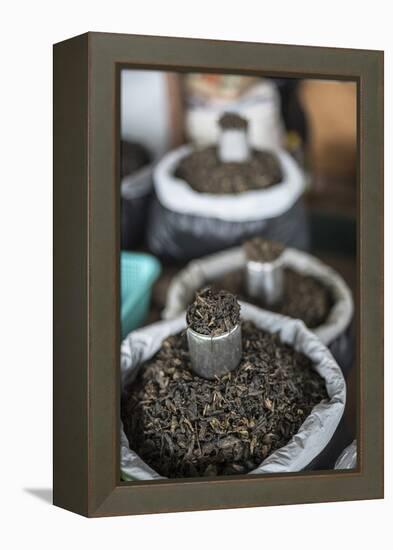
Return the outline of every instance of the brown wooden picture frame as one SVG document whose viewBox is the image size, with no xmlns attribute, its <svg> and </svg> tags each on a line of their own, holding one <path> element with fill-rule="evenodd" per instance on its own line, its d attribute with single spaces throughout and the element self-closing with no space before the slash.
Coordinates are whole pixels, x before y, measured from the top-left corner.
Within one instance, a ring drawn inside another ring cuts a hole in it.
<svg viewBox="0 0 393 550">
<path fill-rule="evenodd" d="M 88 33 L 54 45 L 54 457 L 54 504 L 90 517 L 332 501 L 383 498 L 383 52 L 359 50 L 92 33 Z M 119 304 L 119 105 L 119 74 L 122 66 L 180 71 L 195 70 L 262 75 L 352 80 L 358 84 L 358 235 L 357 243 L 359 308 L 357 319 L 357 355 L 359 378 L 358 468 L 354 470 L 254 476 L 230 476 L 223 478 L 121 482 L 119 468 L 119 419 L 120 401 L 119 368 L 120 337 Z"/>
</svg>

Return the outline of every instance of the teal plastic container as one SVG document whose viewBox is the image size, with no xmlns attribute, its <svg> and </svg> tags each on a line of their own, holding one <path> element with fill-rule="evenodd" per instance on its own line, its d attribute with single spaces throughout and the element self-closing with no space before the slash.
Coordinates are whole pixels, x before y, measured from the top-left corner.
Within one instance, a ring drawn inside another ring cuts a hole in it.
<svg viewBox="0 0 393 550">
<path fill-rule="evenodd" d="M 151 293 L 152 286 L 158 277 L 161 271 L 161 267 L 159 261 L 154 257 L 148 254 L 122 251 L 121 254 L 121 315 L 121 328 L 122 340 L 131 331 L 139 327 L 144 321 L 147 315 L 150 303 Z"/>
</svg>

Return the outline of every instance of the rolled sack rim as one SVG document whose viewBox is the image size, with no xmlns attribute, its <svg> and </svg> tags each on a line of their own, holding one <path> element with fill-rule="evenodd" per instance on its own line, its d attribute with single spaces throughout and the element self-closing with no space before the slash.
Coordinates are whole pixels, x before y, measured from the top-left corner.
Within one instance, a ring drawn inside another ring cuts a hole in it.
<svg viewBox="0 0 393 550">
<path fill-rule="evenodd" d="M 252 321 L 260 328 L 279 335 L 280 340 L 309 357 L 313 363 L 313 367 L 324 379 L 329 401 L 320 403 L 314 407 L 297 432 L 286 445 L 275 451 L 262 462 L 259 467 L 247 474 L 282 473 L 299 471 L 307 467 L 312 461 L 327 445 L 335 433 L 344 411 L 346 399 L 346 384 L 341 370 L 328 349 L 313 333 L 306 328 L 303 322 L 263 310 L 241 301 L 242 319 Z M 121 360 L 122 390 L 137 373 L 140 366 L 158 351 L 163 340 L 170 335 L 175 334 L 186 328 L 185 313 L 169 321 L 160 321 L 149 326 L 132 332 L 121 343 Z M 144 462 L 130 447 L 121 423 L 120 464 L 123 478 L 127 480 L 140 480 L 165 479 Z"/>
<path fill-rule="evenodd" d="M 179 213 L 231 222 L 240 222 L 255 221 L 273 218 L 282 215 L 292 207 L 304 192 L 305 186 L 305 175 L 293 158 L 284 149 L 274 149 L 266 150 L 278 156 L 283 174 L 283 181 L 265 189 L 248 191 L 242 193 L 229 195 L 221 195 L 197 192 L 183 179 L 174 177 L 174 173 L 180 160 L 193 151 L 193 146 L 185 145 L 168 153 L 159 161 L 154 170 L 153 175 L 154 186 L 159 202 L 167 209 Z"/>
</svg>

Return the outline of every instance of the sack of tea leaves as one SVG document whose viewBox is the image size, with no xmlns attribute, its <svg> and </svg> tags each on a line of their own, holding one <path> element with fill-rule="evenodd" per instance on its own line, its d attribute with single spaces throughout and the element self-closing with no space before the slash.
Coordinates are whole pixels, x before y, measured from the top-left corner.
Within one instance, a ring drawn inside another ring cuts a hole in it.
<svg viewBox="0 0 393 550">
<path fill-rule="evenodd" d="M 243 358 L 238 369 L 216 380 L 206 380 L 193 375 L 188 368 L 187 350 L 181 343 L 186 325 L 184 313 L 175 319 L 159 322 L 130 333 L 121 344 L 122 419 L 121 428 L 121 475 L 124 480 L 146 480 L 166 477 L 161 471 L 169 472 L 169 477 L 242 473 L 256 474 L 293 472 L 308 468 L 329 444 L 338 426 L 345 407 L 346 389 L 343 374 L 329 351 L 314 334 L 307 330 L 302 322 L 260 309 L 245 303 L 240 303 L 243 335 Z M 239 396 L 233 399 L 224 399 L 224 392 Z M 196 387 L 201 388 L 195 400 L 192 395 Z M 144 459 L 134 450 L 140 448 L 143 452 Z M 286 389 L 280 398 L 280 389 L 284 384 Z M 255 464 L 255 456 L 265 457 Z M 230 464 L 219 463 L 229 457 Z M 186 400 L 190 409 L 184 410 Z M 199 409 L 206 396 L 206 404 Z M 280 379 L 281 384 L 271 382 Z M 173 358 L 167 362 L 168 354 Z M 177 476 L 176 463 L 180 472 Z"/>
<path fill-rule="evenodd" d="M 150 251 L 161 257 L 181 262 L 232 247 L 257 234 L 301 249 L 309 249 L 309 230 L 302 196 L 305 185 L 304 174 L 294 159 L 285 150 L 254 151 L 256 158 L 243 168 L 242 174 L 236 174 L 241 163 L 229 163 L 224 167 L 218 163 L 213 149 L 198 151 L 187 144 L 165 155 L 155 168 L 153 177 L 155 196 L 150 213 L 147 234 Z M 260 174 L 254 166 L 253 161 L 267 167 L 265 174 Z M 193 186 L 179 175 L 179 171 L 192 179 Z M 191 155 L 207 155 L 202 160 L 194 159 Z M 236 192 L 229 191 L 232 185 Z M 191 162 L 184 164 L 189 157 Z"/>
<path fill-rule="evenodd" d="M 351 291 L 341 276 L 334 270 L 310 254 L 288 247 L 283 254 L 283 264 L 287 270 L 289 293 L 284 302 L 284 308 L 275 310 L 291 317 L 300 318 L 330 350 L 345 374 L 352 367 L 354 359 L 353 316 L 354 305 Z M 249 302 L 250 298 L 243 294 L 242 285 L 247 258 L 243 247 L 237 247 L 192 261 L 174 277 L 168 289 L 163 318 L 172 319 L 184 311 L 193 298 L 197 290 L 209 284 L 215 284 L 240 296 L 245 301 Z M 259 307 L 269 308 L 258 303 Z"/>
<path fill-rule="evenodd" d="M 144 240 L 146 225 L 146 220 L 153 193 L 153 187 L 152 174 L 153 170 L 150 155 L 146 148 L 139 143 L 126 141 L 122 140 L 120 152 L 121 168 L 121 183 L 120 187 L 121 203 L 121 248 L 131 250 L 140 245 Z"/>
</svg>

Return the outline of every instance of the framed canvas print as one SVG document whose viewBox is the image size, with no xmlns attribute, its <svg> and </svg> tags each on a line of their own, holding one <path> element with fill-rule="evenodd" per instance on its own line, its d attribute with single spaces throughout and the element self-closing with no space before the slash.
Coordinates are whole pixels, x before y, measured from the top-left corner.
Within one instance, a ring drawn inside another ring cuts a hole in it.
<svg viewBox="0 0 393 550">
<path fill-rule="evenodd" d="M 89 517 L 378 498 L 383 497 L 383 52 L 374 51 L 90 33 L 54 45 L 54 504 Z"/>
</svg>

